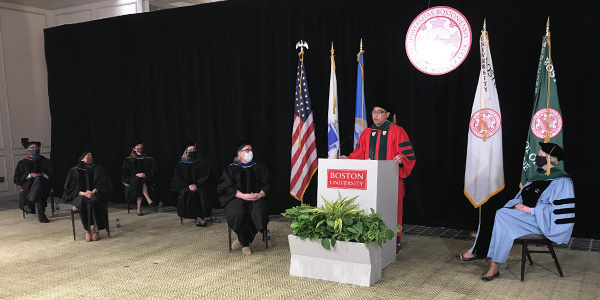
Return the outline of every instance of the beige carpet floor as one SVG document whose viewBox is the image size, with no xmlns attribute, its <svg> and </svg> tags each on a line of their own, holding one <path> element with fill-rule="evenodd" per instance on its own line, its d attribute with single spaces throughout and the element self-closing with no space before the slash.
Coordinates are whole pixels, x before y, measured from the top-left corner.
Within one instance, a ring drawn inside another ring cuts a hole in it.
<svg viewBox="0 0 600 300">
<path fill-rule="evenodd" d="M 77 241 L 73 241 L 69 211 L 60 210 L 48 225 L 38 223 L 34 214 L 23 219 L 19 210 L 0 211 L 0 299 L 7 299 L 537 299 L 600 299 L 600 253 L 568 250 L 556 250 L 566 277 L 560 278 L 549 254 L 533 254 L 534 266 L 527 266 L 525 282 L 520 282 L 520 246 L 515 246 L 499 279 L 486 283 L 481 281 L 480 276 L 487 270 L 488 264 L 479 261 L 466 263 L 457 261 L 454 256 L 468 248 L 472 242 L 444 238 L 409 236 L 403 237 L 403 249 L 397 261 L 383 270 L 382 280 L 370 287 L 365 287 L 290 276 L 287 236 L 291 231 L 286 222 L 270 222 L 272 245 L 268 250 L 259 242 L 252 245 L 253 254 L 247 257 L 238 252 L 229 253 L 227 249 L 227 232 L 225 223 L 216 221 L 206 228 L 196 228 L 191 220 L 186 220 L 181 226 L 175 213 L 149 213 L 139 218 L 135 213 L 127 214 L 126 210 L 111 208 L 109 212 L 112 229 L 110 238 L 103 230 L 100 241 L 86 243 L 83 239 L 83 230 L 77 215 L 76 219 Z M 114 228 L 116 217 L 121 220 L 122 232 L 117 235 Z"/>
</svg>

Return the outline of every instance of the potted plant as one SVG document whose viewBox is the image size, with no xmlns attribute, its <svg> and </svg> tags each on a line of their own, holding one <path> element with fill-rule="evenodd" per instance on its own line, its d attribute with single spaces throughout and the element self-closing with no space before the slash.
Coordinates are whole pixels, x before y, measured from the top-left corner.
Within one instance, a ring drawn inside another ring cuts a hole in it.
<svg viewBox="0 0 600 300">
<path fill-rule="evenodd" d="M 392 240 L 396 233 L 386 226 L 380 215 L 371 209 L 371 214 L 365 214 L 364 210 L 358 210 L 357 205 L 353 204 L 357 197 L 350 198 L 342 197 L 338 192 L 338 199 L 332 202 L 322 197 L 325 203 L 324 207 L 312 207 L 305 204 L 288 209 L 282 214 L 290 220 L 293 234 L 288 236 L 291 255 L 290 274 L 300 276 L 368 286 L 374 283 L 380 279 L 382 266 L 381 257 L 381 246 L 388 240 Z"/>
</svg>

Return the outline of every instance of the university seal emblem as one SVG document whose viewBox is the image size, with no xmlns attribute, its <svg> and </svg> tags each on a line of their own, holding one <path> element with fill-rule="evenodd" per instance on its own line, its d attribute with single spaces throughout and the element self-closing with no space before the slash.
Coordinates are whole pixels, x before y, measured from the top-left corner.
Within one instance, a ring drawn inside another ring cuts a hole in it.
<svg viewBox="0 0 600 300">
<path fill-rule="evenodd" d="M 545 132 L 548 131 L 549 133 L 549 137 L 552 138 L 559 134 L 562 129 L 563 125 L 563 121 L 561 116 L 559 112 L 552 108 L 542 108 L 535 113 L 532 119 L 531 132 L 537 137 L 541 139 L 545 139 Z"/>
<path fill-rule="evenodd" d="M 450 7 L 439 6 L 425 10 L 414 19 L 410 26 L 406 35 L 405 46 L 408 58 L 416 69 L 424 73 L 431 75 L 441 75 L 450 72 L 459 66 L 467 56 L 470 49 L 472 36 L 470 25 L 464 16 L 458 11 Z"/>
<path fill-rule="evenodd" d="M 501 118 L 499 113 L 489 108 L 479 110 L 473 114 L 470 120 L 469 125 L 470 131 L 477 137 L 483 139 L 485 132 L 486 134 L 486 138 L 490 138 L 498 132 L 501 126 Z"/>
</svg>

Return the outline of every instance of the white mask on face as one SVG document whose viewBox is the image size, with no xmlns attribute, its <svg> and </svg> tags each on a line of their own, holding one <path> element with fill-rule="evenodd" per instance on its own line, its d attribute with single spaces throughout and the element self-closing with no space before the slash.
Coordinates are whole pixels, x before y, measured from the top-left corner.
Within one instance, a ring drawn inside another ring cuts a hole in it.
<svg viewBox="0 0 600 300">
<path fill-rule="evenodd" d="M 253 153 L 251 150 L 250 152 L 246 152 L 244 155 L 244 159 L 248 162 L 251 162 L 253 158 Z"/>
</svg>

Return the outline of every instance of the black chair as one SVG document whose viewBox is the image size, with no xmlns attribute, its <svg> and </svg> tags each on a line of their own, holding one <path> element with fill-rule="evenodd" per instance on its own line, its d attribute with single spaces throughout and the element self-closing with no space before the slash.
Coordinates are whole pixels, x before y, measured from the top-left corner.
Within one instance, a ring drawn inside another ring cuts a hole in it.
<svg viewBox="0 0 600 300">
<path fill-rule="evenodd" d="M 79 214 L 79 210 L 76 206 L 72 206 L 71 213 L 70 212 L 71 216 L 73 235 L 74 241 L 76 240 L 76 235 L 74 217 L 75 214 Z M 95 215 L 93 212 L 93 205 L 89 204 L 91 205 L 87 205 L 88 213 L 88 215 L 91 215 L 94 220 L 94 224 L 97 224 L 95 217 Z M 106 228 L 107 234 L 110 238 L 110 231 L 109 218 L 107 214 L 106 223 Z M 91 226 L 91 221 L 92 220 L 88 219 L 88 227 Z"/>
<path fill-rule="evenodd" d="M 267 234 L 268 230 L 269 229 L 265 228 L 262 233 L 262 239 L 265 244 L 265 248 L 268 249 L 269 247 L 269 242 Z M 228 232 L 228 248 L 229 252 L 232 252 L 232 246 L 231 248 L 232 242 L 232 230 L 227 224 Z"/>
<path fill-rule="evenodd" d="M 130 210 L 130 205 L 131 199 L 130 195 L 128 195 L 127 189 L 130 185 L 126 183 L 121 183 L 124 185 L 125 189 L 124 188 L 125 197 L 127 205 L 127 211 L 129 214 Z M 149 190 L 149 194 L 151 194 L 153 199 L 155 199 L 155 184 L 154 183 L 147 185 L 147 186 Z M 157 209 L 154 205 L 153 210 L 156 211 L 157 211 Z M 153 200 L 153 204 L 154 202 L 156 200 Z"/>
<path fill-rule="evenodd" d="M 550 253 L 557 268 L 560 277 L 564 277 L 559 263 L 553 247 L 553 242 L 545 237 L 544 235 L 538 234 L 531 234 L 519 238 L 514 241 L 517 243 L 522 244 L 522 249 L 521 272 L 521 281 L 524 281 L 524 274 L 526 258 L 529 260 L 529 264 L 533 265 L 530 253 Z M 528 244 L 543 244 L 548 247 L 548 251 L 538 250 L 529 250 L 527 247 Z"/>
<path fill-rule="evenodd" d="M 50 204 L 51 208 L 52 216 L 54 216 L 55 212 L 54 191 L 55 190 L 51 189 L 49 197 L 50 199 Z M 24 219 L 25 219 L 27 212 L 23 210 L 22 213 Z M 22 193 L 22 190 L 21 191 Z M 36 212 L 37 214 L 37 211 Z"/>
</svg>

